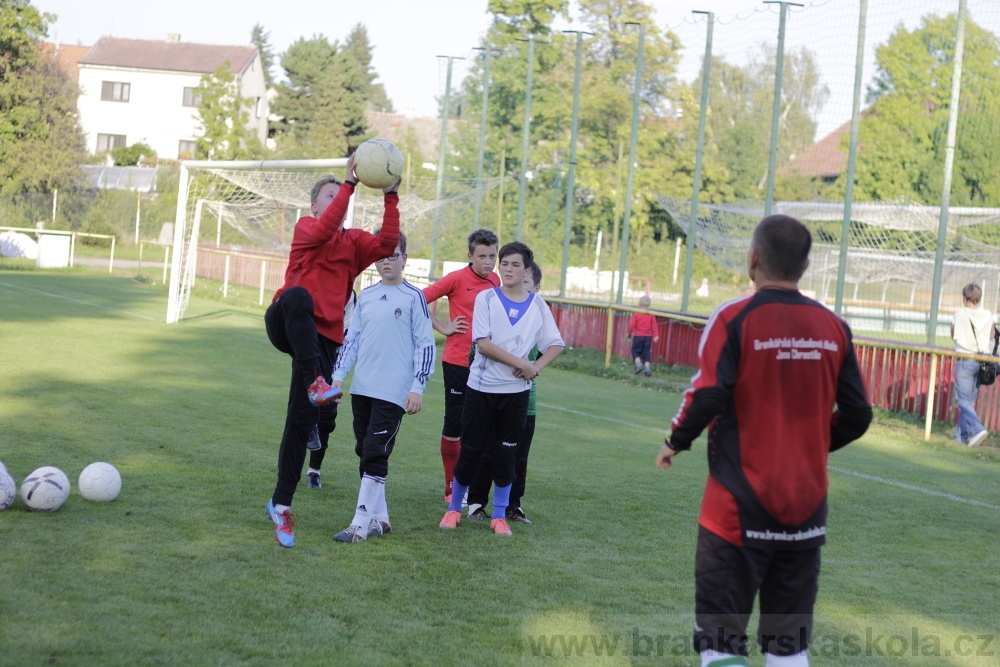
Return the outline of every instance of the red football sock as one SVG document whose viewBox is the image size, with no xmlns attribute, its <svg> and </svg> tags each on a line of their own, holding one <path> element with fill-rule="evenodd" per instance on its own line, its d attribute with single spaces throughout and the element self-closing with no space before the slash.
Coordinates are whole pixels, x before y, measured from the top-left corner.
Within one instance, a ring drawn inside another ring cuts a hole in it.
<svg viewBox="0 0 1000 667">
<path fill-rule="evenodd" d="M 458 461 L 461 450 L 461 444 L 460 440 L 450 440 L 443 437 L 441 439 L 440 450 L 444 469 L 445 481 L 445 496 L 450 495 L 452 491 L 452 484 L 454 477 L 454 469 Z"/>
</svg>

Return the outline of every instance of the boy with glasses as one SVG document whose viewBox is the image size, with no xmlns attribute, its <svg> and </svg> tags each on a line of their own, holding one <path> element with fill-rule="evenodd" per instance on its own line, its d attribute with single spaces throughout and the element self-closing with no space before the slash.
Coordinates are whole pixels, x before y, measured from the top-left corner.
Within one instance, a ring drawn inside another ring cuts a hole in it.
<svg viewBox="0 0 1000 667">
<path fill-rule="evenodd" d="M 435 344 L 429 311 L 421 291 L 403 279 L 402 273 L 406 262 L 406 236 L 400 232 L 399 242 L 393 253 L 375 263 L 382 280 L 361 292 L 347 337 L 334 369 L 332 386 L 339 389 L 351 368 L 355 367 L 351 388 L 356 452 L 360 459 L 361 482 L 355 514 L 348 528 L 334 536 L 335 541 L 352 543 L 387 534 L 391 529 L 385 496 L 385 486 L 388 464 L 404 414 L 415 414 L 421 409 L 423 392 L 434 366 Z"/>
</svg>

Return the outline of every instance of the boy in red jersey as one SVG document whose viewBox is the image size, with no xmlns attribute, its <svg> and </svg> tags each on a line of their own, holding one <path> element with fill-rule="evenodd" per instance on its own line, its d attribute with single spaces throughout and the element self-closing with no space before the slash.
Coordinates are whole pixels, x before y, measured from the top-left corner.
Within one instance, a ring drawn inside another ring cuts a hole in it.
<svg viewBox="0 0 1000 667">
<path fill-rule="evenodd" d="M 423 290 L 428 305 L 443 296 L 448 298 L 450 321 L 446 324 L 432 317 L 432 327 L 447 337 L 442 355 L 442 368 L 445 387 L 445 415 L 440 447 L 445 479 L 445 501 L 450 501 L 453 479 L 453 472 L 461 451 L 462 412 L 469 371 L 472 343 L 470 326 L 476 297 L 483 290 L 500 286 L 500 279 L 493 271 L 496 265 L 498 238 L 491 230 L 477 229 L 468 236 L 469 265 L 442 278 Z"/>
<path fill-rule="evenodd" d="M 341 227 L 357 182 L 352 155 L 347 164 L 347 180 L 342 183 L 333 176 L 325 177 L 314 185 L 311 195 L 313 217 L 303 217 L 296 223 L 283 286 L 278 290 L 265 314 L 267 336 L 275 348 L 292 356 L 292 374 L 285 424 L 278 456 L 278 478 L 274 493 L 266 507 L 267 514 L 274 524 L 276 540 L 284 547 L 294 546 L 293 518 L 290 505 L 301 475 L 307 444 L 318 425 L 318 439 L 325 445 L 335 426 L 336 412 L 335 400 L 341 391 L 328 385 L 338 349 L 344 341 L 343 320 L 345 307 L 357 276 L 373 262 L 392 253 L 399 241 L 398 182 L 385 189 L 383 225 L 377 236 L 360 229 L 345 229 Z"/>
<path fill-rule="evenodd" d="M 695 568 L 696 598 L 694 645 L 704 666 L 746 665 L 747 624 L 759 591 L 760 617 L 757 639 L 769 667 L 806 667 L 820 567 L 820 546 L 825 543 L 829 454 L 865 434 L 872 416 L 847 323 L 819 303 L 800 294 L 797 284 L 807 266 L 812 235 L 798 220 L 781 214 L 765 217 L 754 230 L 748 257 L 748 271 L 757 293 L 721 305 L 710 317 L 699 344 L 699 367 L 671 425 L 672 432 L 656 458 L 656 467 L 669 468 L 676 453 L 687 450 L 705 427 L 709 426 L 709 476 L 701 507 Z"/>
<path fill-rule="evenodd" d="M 656 318 L 653 314 L 634 312 L 631 317 L 628 327 L 627 336 L 632 339 L 631 353 L 635 364 L 635 375 L 643 371 L 646 377 L 651 376 L 651 347 L 653 342 L 658 340 Z M 651 302 L 649 295 L 643 295 L 639 300 L 639 307 L 645 309 L 650 308 Z"/>
</svg>

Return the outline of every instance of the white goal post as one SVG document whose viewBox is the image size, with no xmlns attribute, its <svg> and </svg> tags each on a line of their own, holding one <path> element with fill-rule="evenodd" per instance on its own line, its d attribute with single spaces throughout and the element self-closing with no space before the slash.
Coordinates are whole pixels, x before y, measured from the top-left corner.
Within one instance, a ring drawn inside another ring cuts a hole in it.
<svg viewBox="0 0 1000 667">
<path fill-rule="evenodd" d="M 196 276 L 211 263 L 207 257 L 199 268 L 198 243 L 265 259 L 269 268 L 259 270 L 260 290 L 267 284 L 277 289 L 281 277 L 272 268 L 286 261 L 295 224 L 301 216 L 309 214 L 311 188 L 321 177 L 333 173 L 343 179 L 347 158 L 313 160 L 215 161 L 183 161 L 180 168 L 166 323 L 177 323 L 184 314 Z M 404 178 L 399 201 L 399 210 L 410 253 L 443 239 L 451 239 L 453 245 L 462 248 L 473 218 L 473 205 L 501 182 L 499 178 L 470 179 L 444 178 L 444 190 L 433 178 Z M 374 231 L 381 225 L 384 200 L 383 192 L 360 185 L 349 205 L 345 226 Z M 202 222 L 205 217 L 215 228 L 210 241 L 203 241 L 200 236 Z"/>
<path fill-rule="evenodd" d="M 259 222 L 269 212 L 280 211 L 283 220 L 285 210 L 309 210 L 309 191 L 316 180 L 332 170 L 344 170 L 347 158 L 334 159 L 239 161 L 183 161 L 180 168 L 177 205 L 173 234 L 173 242 L 166 323 L 177 323 L 185 310 L 196 270 L 201 218 L 204 210 L 209 207 L 216 213 L 221 224 L 224 214 L 230 224 L 238 220 Z"/>
</svg>

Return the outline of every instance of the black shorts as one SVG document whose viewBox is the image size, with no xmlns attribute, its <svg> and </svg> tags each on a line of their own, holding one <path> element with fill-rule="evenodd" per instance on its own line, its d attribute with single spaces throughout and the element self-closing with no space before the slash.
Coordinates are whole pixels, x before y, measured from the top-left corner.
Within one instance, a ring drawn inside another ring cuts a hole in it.
<svg viewBox="0 0 1000 667">
<path fill-rule="evenodd" d="M 631 350 L 632 359 L 639 358 L 644 362 L 649 362 L 651 359 L 652 336 L 634 336 L 633 338 Z"/>
<path fill-rule="evenodd" d="M 813 610 L 818 590 L 818 576 L 820 568 L 820 547 L 802 550 L 778 550 L 738 547 L 699 526 L 695 571 L 696 597 L 696 625 L 694 635 L 694 648 L 698 653 L 708 649 L 730 654 L 747 656 L 747 626 L 758 591 L 760 599 L 760 621 L 756 638 L 763 652 L 779 656 L 791 656 L 807 649 L 810 640 L 813 622 Z"/>
<path fill-rule="evenodd" d="M 460 438 L 462 430 L 462 416 L 466 390 L 470 371 L 469 367 L 442 362 L 443 377 L 445 388 L 445 411 L 442 435 L 451 438 Z"/>
</svg>

